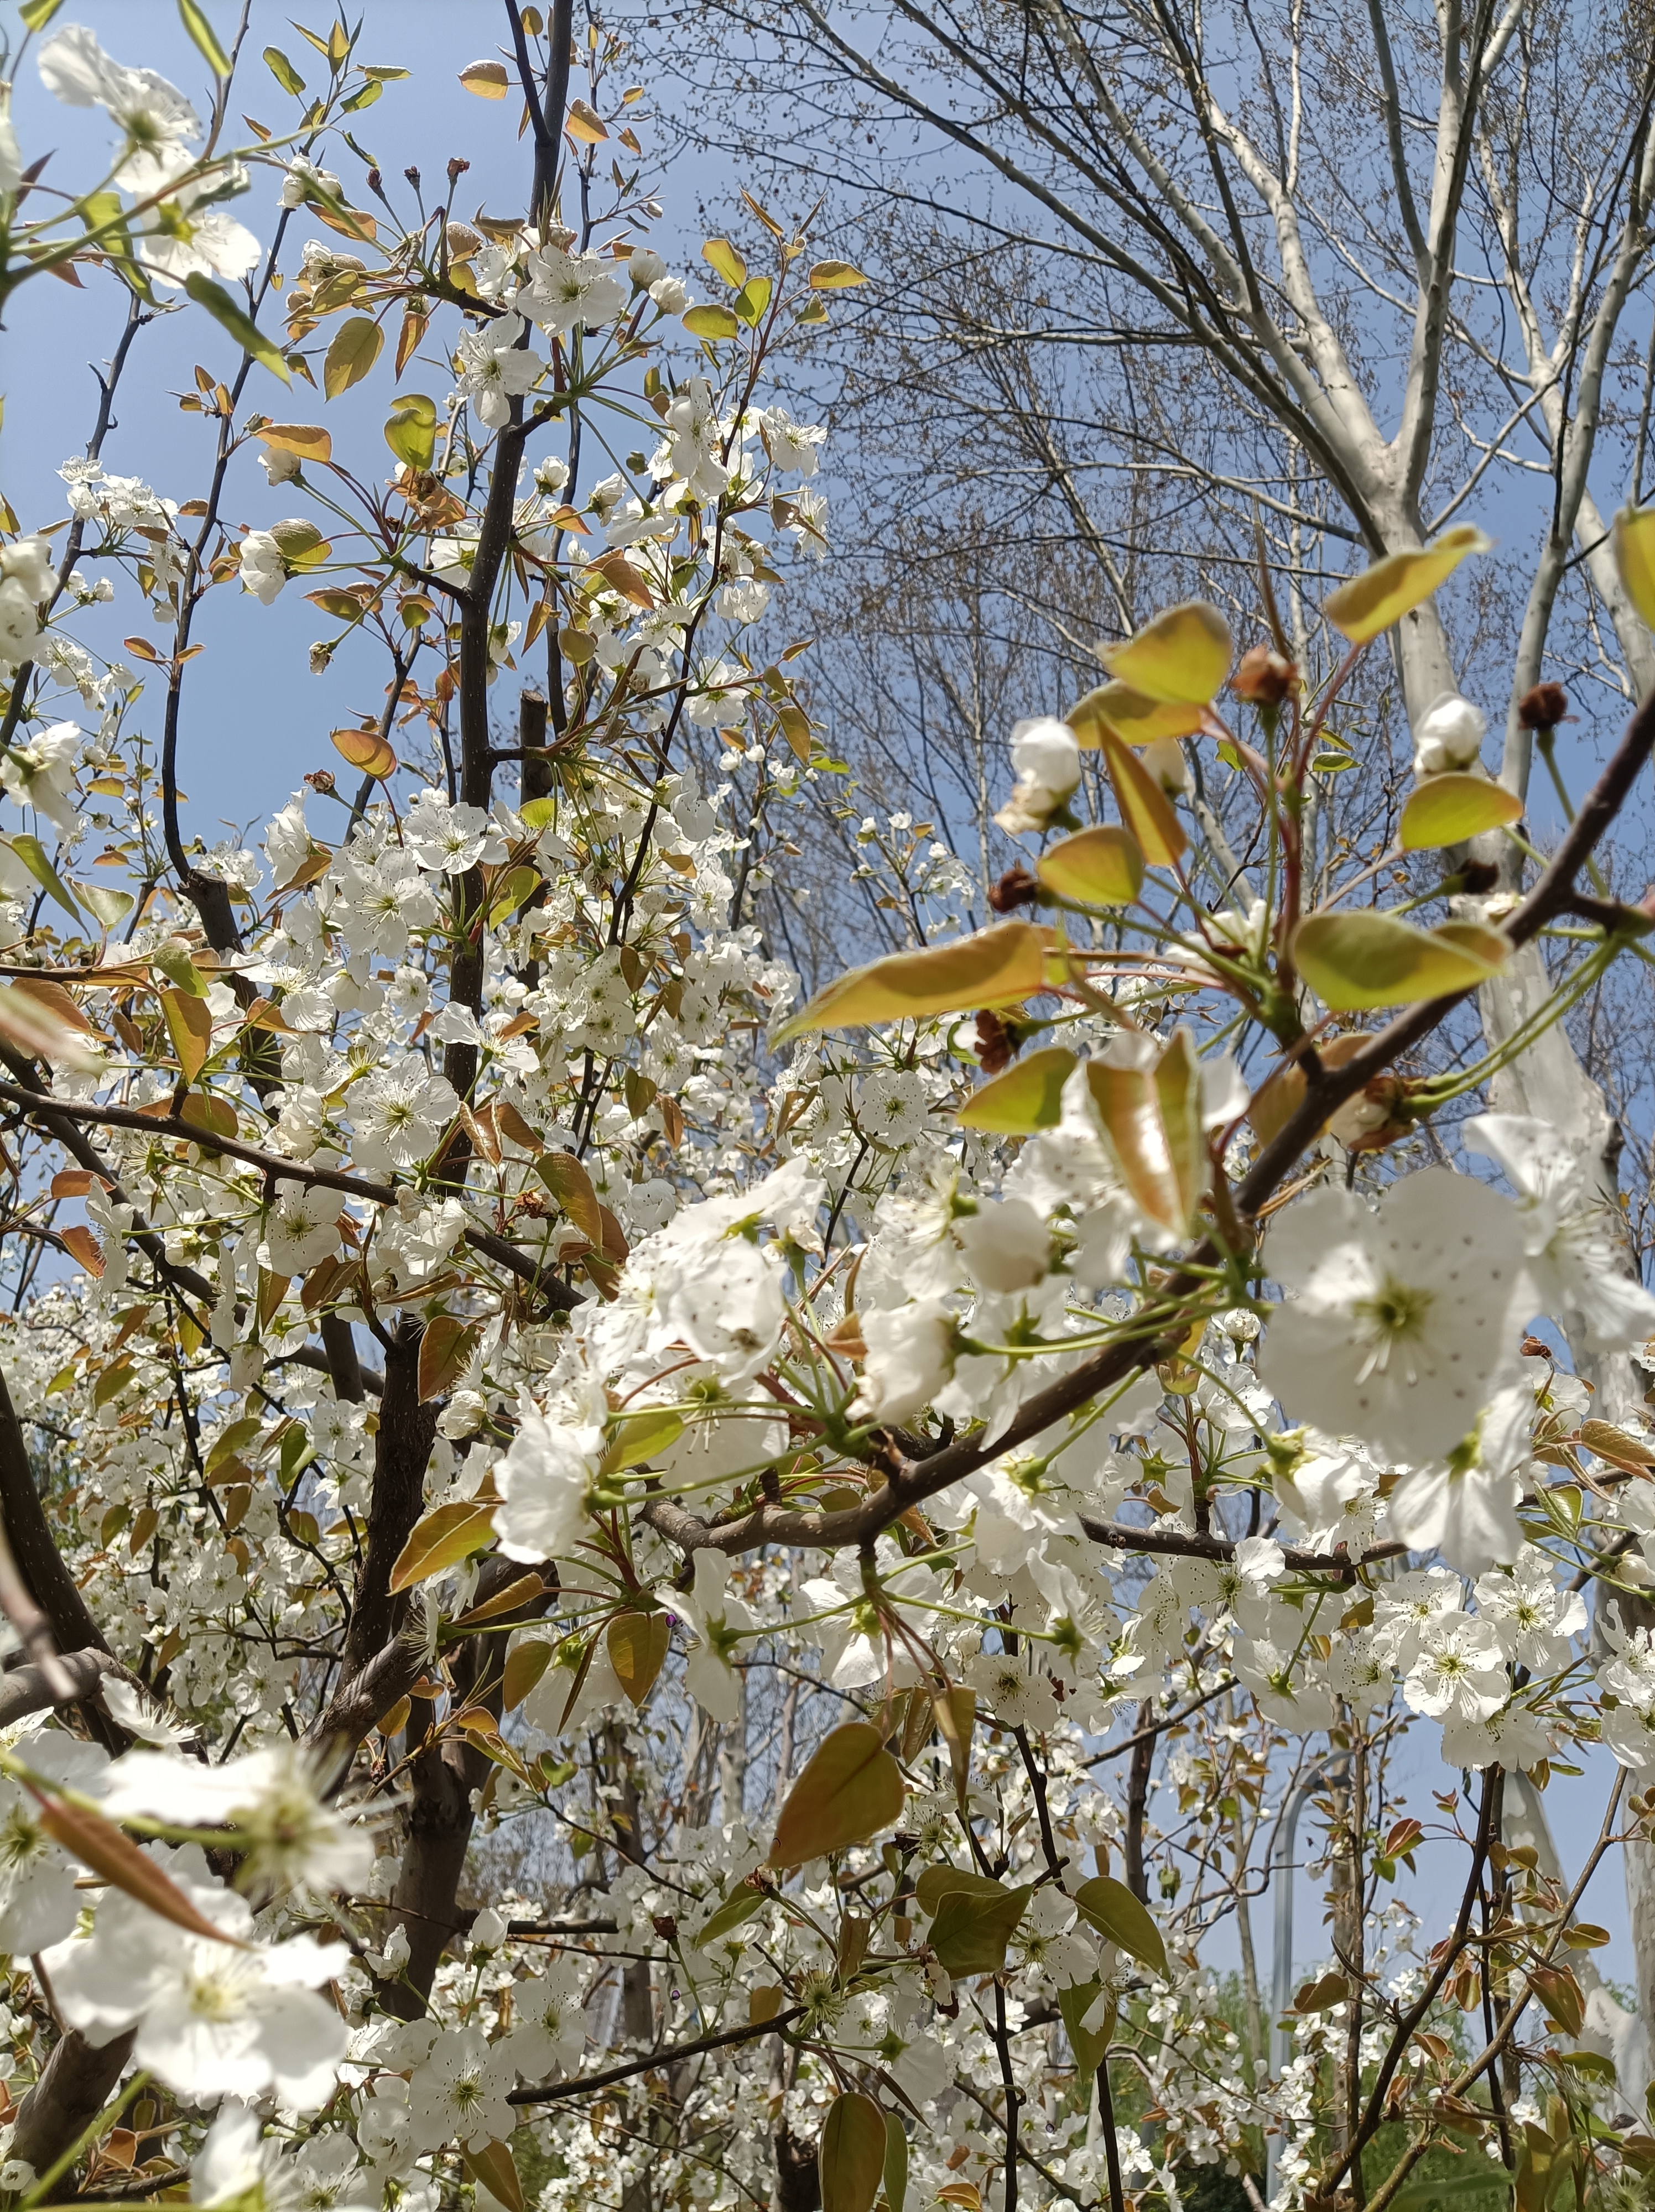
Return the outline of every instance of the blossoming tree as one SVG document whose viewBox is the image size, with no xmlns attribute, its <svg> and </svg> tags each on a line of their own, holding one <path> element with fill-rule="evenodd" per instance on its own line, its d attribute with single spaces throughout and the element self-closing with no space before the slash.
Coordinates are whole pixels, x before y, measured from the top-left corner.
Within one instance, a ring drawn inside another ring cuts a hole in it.
<svg viewBox="0 0 1655 2212">
<path fill-rule="evenodd" d="M 1482 716 L 1453 692 L 1415 701 L 1414 787 L 1368 850 L 1325 849 L 1314 797 L 1333 715 L 1365 654 L 1488 544 L 1469 525 L 1393 554 L 1333 592 L 1295 661 L 1261 562 L 1255 638 L 1200 601 L 1172 606 L 1113 651 L 1102 687 L 1013 731 L 999 823 L 1026 844 L 991 928 L 850 969 L 806 1000 L 744 915 L 806 781 L 839 775 L 763 624 L 788 560 L 825 550 L 818 431 L 767 400 L 767 365 L 860 279 L 750 201 L 749 241 L 709 240 L 701 301 L 654 250 L 618 45 L 506 0 L 502 48 L 461 80 L 524 123 L 523 212 L 470 217 L 363 161 L 352 120 L 395 82 L 343 21 L 262 57 L 295 114 L 229 144 L 235 46 L 179 0 L 213 86 L 210 110 L 26 0 L 6 64 L 111 119 L 108 175 L 58 191 L 0 124 L 6 314 L 15 325 L 52 271 L 107 289 L 126 316 L 60 516 L 3 516 L 0 1097 L 11 1316 L 0 1339 L 0 1595 L 12 1643 L 0 1685 L 5 2158 L 10 2200 L 338 2205 L 963 2207 L 1177 2205 L 1202 2167 L 1281 2205 L 1625 2200 L 1655 2163 L 1640 2033 L 1598 1982 L 1579 1900 L 1602 1856 L 1655 1820 L 1655 1644 L 1632 1609 L 1655 1572 L 1655 1453 L 1636 1404 L 1597 1408 L 1585 1370 L 1651 1338 L 1655 1301 L 1626 1270 L 1597 1154 L 1539 1116 L 1476 1109 L 1615 960 L 1646 960 L 1655 911 L 1611 896 L 1594 859 L 1655 748 L 1645 704 L 1548 855 L 1482 763 Z M 249 851 L 186 840 L 179 709 L 224 592 L 273 603 L 296 585 L 333 628 L 309 662 L 382 654 L 384 707 L 331 732 L 350 776 L 318 771 Z M 116 393 L 160 315 L 200 330 L 201 480 L 181 501 L 110 467 Z M 1324 1972 L 1267 1993 L 1250 1913 L 1311 1801 L 1329 1904 Z M 1597 1844 L 1572 1885 L 1550 1855 L 1538 1794 L 1592 1746 L 1613 1754 Z M 1221 757 L 1251 816 L 1239 858 L 1187 806 L 1186 748 Z M 1631 509 L 1615 526 L 1616 587 L 1655 621 L 1655 518 Z M 1526 1015 L 1476 1058 L 1456 1012 L 1524 960 Z M 337 455 L 327 404 L 377 377 L 385 444 Z M 1396 1754 L 1412 1730 L 1457 1785 L 1406 1811 Z M 912 899 L 948 896 L 952 862 L 898 825 Z M 250 528 L 234 509 L 250 450 L 295 514 Z M 95 609 L 112 598 L 152 619 L 111 659 Z M 1567 701 L 1540 684 L 1520 710 L 1543 750 Z M 1241 1963 L 1232 2003 L 1208 1963 L 1226 1922 Z M 1392 1891 L 1422 1850 L 1452 1881 Z M 228 210 L 251 188 L 270 242 Z"/>
</svg>

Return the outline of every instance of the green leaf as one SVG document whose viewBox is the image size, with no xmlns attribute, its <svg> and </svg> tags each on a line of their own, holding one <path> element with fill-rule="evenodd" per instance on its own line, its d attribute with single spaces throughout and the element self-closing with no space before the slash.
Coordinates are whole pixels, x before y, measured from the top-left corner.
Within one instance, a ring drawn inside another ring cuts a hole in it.
<svg viewBox="0 0 1655 2212">
<path fill-rule="evenodd" d="M 1628 507 L 1618 513 L 1612 531 L 1613 552 L 1622 583 L 1646 626 L 1655 629 L 1655 507 Z"/>
<path fill-rule="evenodd" d="M 383 96 L 383 82 L 375 78 L 370 78 L 353 94 L 341 103 L 341 112 L 356 112 L 370 106 Z"/>
<path fill-rule="evenodd" d="M 887 2147 L 885 2116 L 873 2099 L 855 2092 L 838 2095 L 829 2108 L 820 2139 L 818 2165 L 822 2212 L 871 2212 L 883 2178 Z"/>
<path fill-rule="evenodd" d="M 19 13 L 27 28 L 32 32 L 42 29 L 51 21 L 63 3 L 63 0 L 21 0 Z"/>
<path fill-rule="evenodd" d="M 900 1770 L 885 1747 L 879 1730 L 867 1722 L 850 1722 L 828 1733 L 795 1782 L 782 1808 L 768 1856 L 770 1865 L 781 1868 L 795 1866 L 866 1840 L 897 1822 L 906 1797 Z"/>
<path fill-rule="evenodd" d="M 177 989 L 194 997 L 205 999 L 208 988 L 204 979 L 190 957 L 187 947 L 180 939 L 167 939 L 148 956 L 151 964 L 161 971 Z"/>
<path fill-rule="evenodd" d="M 771 279 L 757 276 L 744 285 L 733 304 L 733 309 L 741 322 L 750 326 L 756 325 L 767 307 L 774 289 Z"/>
<path fill-rule="evenodd" d="M 741 326 L 735 314 L 727 307 L 713 302 L 691 307 L 681 318 L 682 325 L 695 336 L 709 341 L 725 340 L 737 336 Z"/>
<path fill-rule="evenodd" d="M 1096 1978 L 1084 1984 L 1074 1985 L 1059 1991 L 1059 2005 L 1068 2037 L 1080 2072 L 1093 2075 L 1105 2057 L 1112 2036 L 1117 2008 L 1111 2003 L 1102 2027 L 1095 2032 L 1086 2031 L 1081 2023 L 1102 1993 L 1102 1983 Z"/>
<path fill-rule="evenodd" d="M 89 910 L 105 929 L 116 927 L 131 910 L 135 902 L 132 894 L 97 884 L 76 883 L 73 887 L 85 908 Z"/>
<path fill-rule="evenodd" d="M 1380 561 L 1361 574 L 1335 590 L 1323 605 L 1327 619 L 1354 645 L 1370 641 L 1433 594 L 1466 556 L 1491 550 L 1492 541 L 1476 526 L 1460 526 L 1443 534 L 1427 548 L 1404 550 Z"/>
<path fill-rule="evenodd" d="M 1171 866 L 1189 842 L 1169 799 L 1138 757 L 1106 726 L 1099 726 L 1098 741 L 1109 777 L 1126 825 L 1148 863 L 1158 866 Z"/>
<path fill-rule="evenodd" d="M 1475 924 L 1445 924 L 1429 933 L 1417 931 L 1385 911 L 1366 910 L 1313 914 L 1300 923 L 1293 939 L 1293 961 L 1302 976 L 1331 1011 L 1353 1011 L 1417 1003 L 1473 988 L 1500 971 L 1510 951 L 1509 941 L 1499 932 Z"/>
<path fill-rule="evenodd" d="M 227 78 L 232 74 L 232 62 L 219 41 L 204 11 L 198 0 L 178 0 L 179 13 L 186 30 L 217 77 Z"/>
<path fill-rule="evenodd" d="M 946 1889 L 940 1898 L 928 1936 L 929 1946 L 946 1971 L 957 1978 L 1004 1971 L 1007 1947 L 1026 1909 L 1033 1885 L 1011 1888 L 995 1881 L 988 1893 L 956 1885 Z"/>
<path fill-rule="evenodd" d="M 1087 693 L 1070 709 L 1065 718 L 1083 750 L 1098 747 L 1104 727 L 1128 744 L 1141 745 L 1165 738 L 1180 738 L 1194 734 L 1202 727 L 1202 705 L 1154 699 L 1121 681 L 1112 681 Z"/>
<path fill-rule="evenodd" d="M 1080 1885 L 1073 1896 L 1080 1914 L 1093 1929 L 1159 1976 L 1165 1977 L 1168 1969 L 1164 1942 L 1147 1909 L 1124 1884 L 1106 1876 L 1095 1876 Z"/>
<path fill-rule="evenodd" d="M 642 1709 L 671 1648 L 672 1619 L 662 1610 L 646 1613 L 625 1612 L 614 1616 L 608 1624 L 605 1638 L 608 1656 L 618 1681 L 635 1709 Z"/>
<path fill-rule="evenodd" d="M 259 362 L 287 385 L 291 383 L 290 373 L 278 348 L 259 331 L 256 324 L 222 287 L 197 270 L 186 276 L 185 289 L 188 296 L 209 313 L 233 337 L 246 355 Z"/>
<path fill-rule="evenodd" d="M 1429 777 L 1419 784 L 1402 809 L 1398 837 L 1403 850 L 1436 849 L 1457 844 L 1482 833 L 1518 821 L 1524 810 L 1519 797 L 1482 775 L 1452 771 Z"/>
<path fill-rule="evenodd" d="M 883 2192 L 890 2212 L 904 2212 L 909 2164 L 909 2148 L 907 2136 L 899 2116 L 893 2111 L 887 2110 L 885 2114 L 886 2145 L 882 2175 Z"/>
<path fill-rule="evenodd" d="M 174 989 L 160 994 L 161 1007 L 170 1040 L 182 1075 L 187 1083 L 194 1083 L 210 1052 L 212 1018 L 208 1000 Z"/>
<path fill-rule="evenodd" d="M 812 289 L 818 291 L 845 289 L 858 286 L 868 281 L 865 274 L 853 265 L 841 260 L 828 259 L 813 264 L 808 273 L 808 282 Z"/>
<path fill-rule="evenodd" d="M 1163 611 L 1126 642 L 1104 649 L 1101 656 L 1114 677 L 1153 702 L 1204 707 L 1216 695 L 1229 672 L 1234 647 L 1226 622 L 1216 608 L 1203 601 L 1190 601 Z"/>
<path fill-rule="evenodd" d="M 393 1594 L 441 1575 L 486 1546 L 492 1537 L 495 1504 L 462 1500 L 434 1508 L 416 1524 L 392 1567 L 388 1589 Z"/>
<path fill-rule="evenodd" d="M 890 956 L 848 972 L 826 987 L 780 1027 L 772 1041 L 778 1045 L 810 1031 L 926 1017 L 954 1011 L 1014 1004 L 1043 990 L 1048 932 L 1031 923 L 1009 922 L 922 951 Z"/>
<path fill-rule="evenodd" d="M 331 400 L 359 382 L 369 373 L 383 347 L 383 334 L 378 324 L 369 316 L 350 317 L 334 335 L 325 358 L 323 384 L 325 396 Z"/>
<path fill-rule="evenodd" d="M 702 249 L 703 257 L 732 289 L 739 289 L 747 283 L 747 269 L 744 258 L 728 240 L 721 238 L 707 241 Z"/>
<path fill-rule="evenodd" d="M 683 1433 L 685 1424 L 682 1415 L 670 1408 L 658 1407 L 619 1416 L 600 1463 L 599 1474 L 607 1476 L 644 1464 L 669 1449 Z"/>
<path fill-rule="evenodd" d="M 1006 1134 L 1026 1134 L 1056 1126 L 1061 1118 L 1062 1087 L 1077 1063 L 1076 1054 L 1062 1047 L 1049 1047 L 1025 1056 L 1001 1075 L 976 1090 L 954 1116 L 960 1126 Z"/>
<path fill-rule="evenodd" d="M 438 410 L 435 402 L 427 395 L 411 392 L 397 398 L 383 430 L 386 444 L 399 459 L 418 471 L 429 470 L 434 454 Z"/>
<path fill-rule="evenodd" d="M 1173 1237 L 1183 1236 L 1207 1186 L 1208 1164 L 1202 1121 L 1200 1065 L 1189 1030 L 1180 1027 L 1153 1066 L 1120 1066 L 1095 1056 L 1086 1062 L 1087 1077 L 1105 1140 L 1130 1194 L 1145 1212 Z"/>
<path fill-rule="evenodd" d="M 273 45 L 264 48 L 263 58 L 282 88 L 291 95 L 302 95 L 306 88 L 304 81 L 282 51 Z"/>
<path fill-rule="evenodd" d="M 1122 907 L 1134 902 L 1142 885 L 1145 865 L 1144 853 L 1129 830 L 1117 824 L 1103 824 L 1064 839 L 1041 855 L 1035 871 L 1042 884 L 1065 898 L 1085 906 Z"/>
<path fill-rule="evenodd" d="M 84 919 L 68 888 L 56 870 L 39 839 L 29 833 L 19 832 L 13 834 L 7 842 L 28 871 L 54 900 L 78 922 Z"/>
<path fill-rule="evenodd" d="M 694 1941 L 697 1948 L 703 1948 L 733 1930 L 758 1912 L 770 1893 L 745 1878 L 710 1917 Z"/>
</svg>

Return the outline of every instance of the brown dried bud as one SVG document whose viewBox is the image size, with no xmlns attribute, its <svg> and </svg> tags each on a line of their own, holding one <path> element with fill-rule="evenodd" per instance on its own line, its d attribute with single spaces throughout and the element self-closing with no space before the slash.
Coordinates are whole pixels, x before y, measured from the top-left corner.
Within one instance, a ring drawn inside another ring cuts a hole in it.
<svg viewBox="0 0 1655 2212">
<path fill-rule="evenodd" d="M 1525 693 L 1518 706 L 1518 717 L 1521 726 L 1530 730 L 1555 728 L 1567 715 L 1569 703 L 1567 692 L 1562 685 L 1554 681 L 1537 684 Z"/>
<path fill-rule="evenodd" d="M 1038 888 L 1036 878 L 1021 866 L 1013 866 L 991 887 L 988 894 L 988 903 L 997 915 L 1007 915 L 1021 906 L 1034 904 Z"/>
<path fill-rule="evenodd" d="M 458 178 L 467 171 L 471 165 L 468 160 L 454 156 L 447 163 L 447 173 L 451 191 Z"/>
<path fill-rule="evenodd" d="M 1500 880 L 1500 870 L 1494 863 L 1468 861 L 1458 872 L 1458 887 L 1465 893 L 1475 896 L 1482 896 L 1495 889 Z"/>
<path fill-rule="evenodd" d="M 326 795 L 332 795 L 336 790 L 336 781 L 332 772 L 324 769 L 306 775 L 302 780 L 318 793 Z"/>
<path fill-rule="evenodd" d="M 1242 702 L 1260 706 L 1279 706 L 1299 678 L 1296 665 L 1269 647 L 1261 643 L 1249 649 L 1243 656 L 1230 683 L 1232 692 Z"/>
<path fill-rule="evenodd" d="M 404 176 L 417 192 L 420 189 L 421 173 L 418 167 L 411 165 L 405 168 Z"/>
<path fill-rule="evenodd" d="M 665 1942 L 671 1942 L 677 1936 L 678 1924 L 675 1917 L 670 1915 L 660 1915 L 653 1917 L 652 1925 L 658 1936 Z"/>
<path fill-rule="evenodd" d="M 1523 1339 L 1519 1348 L 1522 1357 L 1551 1359 L 1554 1356 L 1552 1347 L 1541 1339 L 1530 1334 Z"/>
<path fill-rule="evenodd" d="M 1016 1056 L 1019 1041 L 995 1012 L 983 1009 L 977 1013 L 975 1043 L 979 1060 L 984 1073 L 991 1077 L 1002 1072 Z"/>
<path fill-rule="evenodd" d="M 378 195 L 382 190 L 382 173 L 376 167 L 368 170 L 366 180 L 368 188 Z"/>
</svg>

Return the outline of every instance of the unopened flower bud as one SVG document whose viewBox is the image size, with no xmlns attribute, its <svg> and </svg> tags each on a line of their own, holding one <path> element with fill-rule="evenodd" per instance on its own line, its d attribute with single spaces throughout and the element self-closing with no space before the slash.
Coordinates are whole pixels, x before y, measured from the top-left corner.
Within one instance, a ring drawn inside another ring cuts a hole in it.
<svg viewBox="0 0 1655 2212">
<path fill-rule="evenodd" d="M 1010 1065 L 1016 1054 L 1018 1041 L 998 1015 L 990 1010 L 982 1010 L 977 1017 L 975 1047 L 984 1075 L 994 1076 Z"/>
<path fill-rule="evenodd" d="M 988 903 L 993 911 L 1002 915 L 1012 913 L 1020 907 L 1035 903 L 1038 887 L 1036 878 L 1021 866 L 1015 866 L 1005 872 L 990 889 L 988 894 Z"/>
<path fill-rule="evenodd" d="M 447 173 L 451 191 L 459 177 L 466 172 L 471 166 L 469 161 L 459 157 L 450 158 L 447 165 Z"/>
<path fill-rule="evenodd" d="M 1453 692 L 1439 693 L 1423 714 L 1415 728 L 1415 775 L 1421 778 L 1466 769 L 1477 760 L 1487 725 L 1485 715 L 1474 704 Z"/>
<path fill-rule="evenodd" d="M 302 780 L 319 793 L 326 795 L 332 795 L 336 789 L 336 781 L 332 772 L 324 769 L 307 774 Z"/>
<path fill-rule="evenodd" d="M 1296 665 L 1262 642 L 1249 649 L 1241 658 L 1230 685 L 1236 697 L 1247 703 L 1261 706 L 1279 706 L 1298 679 Z"/>
<path fill-rule="evenodd" d="M 421 181 L 421 173 L 417 167 L 411 165 L 405 168 L 404 176 L 416 191 L 419 191 Z"/>
<path fill-rule="evenodd" d="M 1518 718 L 1521 726 L 1530 730 L 1555 728 L 1565 717 L 1568 709 L 1568 696 L 1563 686 L 1556 682 L 1545 682 L 1535 685 L 1524 695 L 1518 706 Z"/>
</svg>

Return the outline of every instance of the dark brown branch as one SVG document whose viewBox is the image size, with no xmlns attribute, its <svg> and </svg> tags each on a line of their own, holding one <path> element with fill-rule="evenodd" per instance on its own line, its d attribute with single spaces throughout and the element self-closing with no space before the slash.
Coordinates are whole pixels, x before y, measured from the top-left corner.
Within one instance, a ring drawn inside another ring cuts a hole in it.
<svg viewBox="0 0 1655 2212">
<path fill-rule="evenodd" d="M 794 2006 L 764 2021 L 751 2023 L 686 2044 L 666 2047 L 635 2061 L 593 2075 L 559 2083 L 510 2092 L 508 2101 L 516 2106 L 542 2105 L 589 2093 L 642 2074 L 669 2067 L 709 2051 L 737 2045 L 782 2030 L 803 2015 L 805 2007 Z"/>
</svg>

